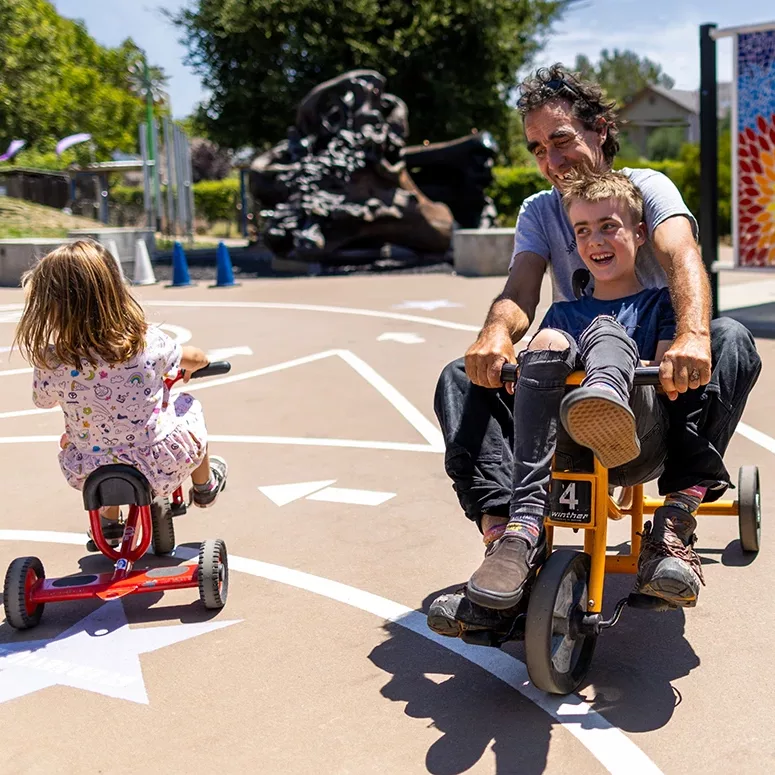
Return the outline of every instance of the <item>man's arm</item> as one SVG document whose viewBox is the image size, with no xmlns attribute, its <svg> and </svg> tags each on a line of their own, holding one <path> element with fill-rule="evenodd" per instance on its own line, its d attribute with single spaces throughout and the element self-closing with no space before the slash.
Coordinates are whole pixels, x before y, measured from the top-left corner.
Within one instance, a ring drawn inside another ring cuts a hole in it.
<svg viewBox="0 0 775 775">
<path fill-rule="evenodd" d="M 668 278 L 669 289 L 676 320 L 676 335 L 671 347 L 665 354 L 660 366 L 660 377 L 663 388 L 670 399 L 674 401 L 678 394 L 708 383 L 711 375 L 710 321 L 711 317 L 710 286 L 706 271 L 688 219 L 682 216 L 674 216 L 663 221 L 654 231 L 652 240 L 656 255 Z M 692 373 L 699 374 L 699 379 L 690 379 Z"/>
<path fill-rule="evenodd" d="M 484 387 L 497 388 L 503 385 L 500 378 L 501 367 L 506 362 L 515 363 L 514 344 L 524 336 L 533 320 L 540 297 L 541 282 L 546 268 L 546 261 L 536 253 L 523 252 L 516 255 L 503 291 L 492 303 L 483 327 L 474 343 L 466 352 L 465 361 L 466 373 L 473 383 Z M 513 386 L 510 382 L 506 387 L 513 393 Z"/>
</svg>

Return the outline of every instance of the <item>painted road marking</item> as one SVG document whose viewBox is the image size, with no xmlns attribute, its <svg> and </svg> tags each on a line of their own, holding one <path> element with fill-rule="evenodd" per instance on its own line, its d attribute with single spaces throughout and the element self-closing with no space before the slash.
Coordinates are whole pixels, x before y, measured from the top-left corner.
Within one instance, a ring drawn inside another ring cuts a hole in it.
<svg viewBox="0 0 775 775">
<path fill-rule="evenodd" d="M 54 638 L 0 643 L 0 704 L 51 686 L 68 686 L 142 704 L 149 704 L 139 656 L 234 624 L 241 620 L 228 620 L 153 627 L 130 628 L 121 601 L 108 602 Z"/>
<path fill-rule="evenodd" d="M 308 500 L 357 505 L 377 506 L 394 497 L 396 493 L 367 490 L 330 487 L 337 480 L 327 480 L 323 481 L 301 482 L 278 485 L 259 486 L 258 490 L 277 505 L 281 507 L 304 497 Z"/>
<path fill-rule="evenodd" d="M 328 487 L 307 497 L 307 500 L 365 506 L 378 506 L 395 497 L 397 493 L 384 492 L 368 490 Z"/>
<path fill-rule="evenodd" d="M 252 349 L 248 346 L 236 346 L 234 347 L 225 347 L 211 350 L 207 352 L 208 358 L 212 361 L 226 360 L 232 357 L 243 355 L 252 355 L 253 353 Z"/>
<path fill-rule="evenodd" d="M 336 480 L 326 480 L 324 481 L 301 482 L 278 485 L 259 486 L 258 490 L 280 507 L 295 501 L 333 484 Z"/>
<path fill-rule="evenodd" d="M 358 308 L 303 304 L 262 302 L 216 301 L 186 301 L 182 300 L 154 301 L 143 301 L 143 306 L 169 307 L 224 308 L 269 309 L 342 314 L 403 321 L 462 331 L 477 332 L 481 329 L 481 325 L 473 325 L 427 317 Z"/>
<path fill-rule="evenodd" d="M 377 337 L 377 341 L 394 341 L 405 344 L 412 344 L 425 343 L 425 339 L 413 333 L 391 332 L 386 332 Z"/>
<path fill-rule="evenodd" d="M 429 311 L 445 308 L 459 308 L 463 306 L 462 304 L 445 299 L 440 299 L 436 300 L 409 300 L 391 306 L 396 309 L 421 309 Z"/>
<path fill-rule="evenodd" d="M 230 569 L 311 592 L 359 609 L 405 628 L 478 666 L 518 691 L 555 719 L 597 758 L 605 769 L 614 775 L 661 775 L 661 771 L 633 741 L 577 695 L 559 697 L 542 693 L 530 684 L 525 664 L 499 649 L 470 646 L 459 640 L 440 636 L 428 629 L 425 615 L 401 604 L 345 584 L 289 568 L 239 556 L 229 556 Z M 41 542 L 83 546 L 83 534 L 22 530 L 0 530 L 0 540 Z M 199 552 L 191 547 L 178 547 L 173 554 L 183 560 L 194 560 Z"/>
<path fill-rule="evenodd" d="M 368 364 L 349 350 L 333 349 L 239 374 L 210 379 L 200 384 L 189 384 L 179 392 L 189 393 L 228 384 L 279 371 L 330 357 L 340 357 L 358 373 L 404 416 L 407 421 L 422 435 L 434 450 L 444 451 L 444 443 L 441 431 L 430 421 L 403 395 Z M 0 412 L 0 418 L 6 415 Z"/>
</svg>

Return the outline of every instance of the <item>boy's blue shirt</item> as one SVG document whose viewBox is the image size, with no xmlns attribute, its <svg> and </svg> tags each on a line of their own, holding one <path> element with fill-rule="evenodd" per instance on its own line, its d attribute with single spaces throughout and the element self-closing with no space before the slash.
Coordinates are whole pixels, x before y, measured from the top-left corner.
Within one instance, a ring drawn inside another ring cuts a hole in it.
<svg viewBox="0 0 775 775">
<path fill-rule="evenodd" d="M 539 327 L 559 329 L 571 335 L 577 342 L 582 333 L 597 316 L 606 315 L 616 318 L 636 343 L 641 360 L 653 360 L 656 355 L 657 343 L 661 340 L 672 340 L 675 335 L 675 317 L 667 288 L 647 288 L 636 294 L 615 300 L 601 300 L 590 297 L 583 297 L 577 300 L 552 304 Z"/>
</svg>

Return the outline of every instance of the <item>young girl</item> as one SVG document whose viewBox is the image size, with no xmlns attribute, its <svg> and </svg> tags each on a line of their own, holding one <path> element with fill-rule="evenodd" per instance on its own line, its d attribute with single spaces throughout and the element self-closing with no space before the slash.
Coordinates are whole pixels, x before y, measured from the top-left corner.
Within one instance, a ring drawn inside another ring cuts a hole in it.
<svg viewBox="0 0 775 775">
<path fill-rule="evenodd" d="M 34 366 L 33 401 L 41 409 L 60 405 L 64 413 L 66 433 L 61 437 L 59 463 L 70 486 L 81 490 L 88 475 L 101 465 L 125 463 L 141 471 L 157 496 L 168 496 L 190 475 L 193 482 L 193 504 L 202 508 L 212 506 L 226 482 L 227 466 L 223 458 L 208 455 L 206 428 L 201 404 L 185 392 L 172 400 L 164 380 L 184 369 L 186 383 L 193 372 L 209 363 L 204 351 L 179 345 L 157 327 L 149 326 L 139 305 L 124 285 L 114 258 L 98 243 L 83 239 L 54 249 L 22 278 L 27 301 L 15 335 L 23 356 Z M 118 506 L 102 510 L 105 536 L 114 546 L 120 541 L 124 528 L 118 523 Z"/>
</svg>

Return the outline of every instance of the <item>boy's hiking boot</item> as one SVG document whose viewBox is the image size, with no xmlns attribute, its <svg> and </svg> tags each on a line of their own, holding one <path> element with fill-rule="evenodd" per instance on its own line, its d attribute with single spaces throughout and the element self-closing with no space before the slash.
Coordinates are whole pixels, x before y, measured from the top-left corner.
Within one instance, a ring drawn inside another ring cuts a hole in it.
<svg viewBox="0 0 775 775">
<path fill-rule="evenodd" d="M 467 595 L 470 600 L 480 606 L 501 611 L 512 608 L 519 603 L 527 583 L 531 580 L 546 557 L 546 533 L 542 530 L 536 546 L 532 548 L 525 539 L 508 532 L 488 546 L 483 563 L 470 579 L 467 586 Z"/>
<path fill-rule="evenodd" d="M 580 445 L 591 449 L 602 465 L 609 469 L 617 467 L 636 459 L 640 453 L 640 443 L 638 439 L 635 417 L 629 405 L 612 390 L 593 386 L 582 386 L 566 394 L 561 405 L 560 414 L 563 425 L 573 440 Z"/>
<path fill-rule="evenodd" d="M 449 637 L 462 637 L 466 634 L 481 632 L 491 632 L 505 639 L 510 633 L 514 625 L 515 611 L 499 611 L 482 607 L 471 601 L 465 594 L 465 587 L 453 593 L 440 595 L 432 602 L 428 610 L 427 621 L 429 628 L 438 634 Z"/>
<path fill-rule="evenodd" d="M 692 607 L 696 605 L 700 587 L 704 582 L 700 559 L 693 547 L 696 539 L 693 532 L 696 525 L 696 519 L 686 510 L 676 506 L 662 506 L 655 510 L 653 529 L 650 521 L 644 525 L 643 542 L 638 561 L 638 571 L 635 588 L 637 593 L 660 598 L 673 606 Z"/>
<path fill-rule="evenodd" d="M 204 508 L 208 508 L 214 505 L 220 492 L 225 489 L 228 471 L 228 467 L 224 458 L 214 455 L 210 455 L 209 459 L 211 472 L 211 480 L 208 487 L 195 485 L 191 488 L 190 494 L 190 498 L 197 507 Z"/>
</svg>

